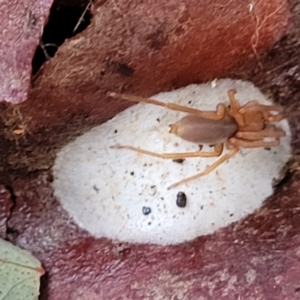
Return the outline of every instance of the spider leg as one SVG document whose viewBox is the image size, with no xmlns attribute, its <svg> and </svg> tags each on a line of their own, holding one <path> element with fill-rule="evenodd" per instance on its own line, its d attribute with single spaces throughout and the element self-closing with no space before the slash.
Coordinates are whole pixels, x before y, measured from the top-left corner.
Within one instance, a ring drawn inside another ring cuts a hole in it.
<svg viewBox="0 0 300 300">
<path fill-rule="evenodd" d="M 234 147 L 226 154 L 221 157 L 215 162 L 211 165 L 209 166 L 202 172 L 189 177 L 179 181 L 169 186 L 168 189 L 170 189 L 176 187 L 180 185 L 199 178 L 208 174 L 214 170 L 223 163 L 228 160 L 236 154 L 239 150 L 239 148 L 238 147 Z"/>
<path fill-rule="evenodd" d="M 287 117 L 283 114 L 277 113 L 279 114 L 269 116 L 269 118 L 267 120 L 270 122 L 276 122 L 280 121 L 284 118 Z"/>
<path fill-rule="evenodd" d="M 280 144 L 280 140 L 278 137 L 276 138 L 272 141 L 257 140 L 251 140 L 253 141 L 245 140 L 233 137 L 229 139 L 230 144 L 231 144 L 237 147 L 246 148 L 268 147 L 274 147 L 279 145 Z"/>
<path fill-rule="evenodd" d="M 265 119 L 266 120 L 270 122 L 277 122 L 283 119 L 285 116 L 283 113 L 284 110 L 282 106 L 278 105 L 264 105 L 260 104 L 256 101 L 250 101 L 242 107 L 239 110 L 241 114 L 250 113 L 256 113 L 254 112 L 262 113 Z M 277 112 L 277 114 L 271 114 L 272 110 L 273 112 Z"/>
<path fill-rule="evenodd" d="M 215 111 L 204 111 L 177 104 L 173 103 L 166 103 L 153 99 L 138 96 L 127 94 L 123 94 L 112 92 L 114 93 L 108 93 L 109 96 L 116 98 L 120 98 L 126 100 L 137 102 L 142 102 L 151 104 L 164 107 L 173 110 L 183 112 L 200 116 L 209 119 L 214 119 L 218 120 L 223 118 L 226 114 L 227 110 L 226 106 L 222 103 L 217 106 L 217 110 Z"/>
<path fill-rule="evenodd" d="M 162 153 L 162 154 L 142 149 L 127 145 L 115 145 L 110 147 L 110 148 L 119 149 L 127 149 L 143 154 L 160 158 L 165 159 L 179 159 L 195 157 L 215 157 L 220 156 L 223 150 L 223 144 L 216 144 L 214 147 L 214 151 L 205 152 L 205 151 L 188 152 L 176 153 Z"/>
<path fill-rule="evenodd" d="M 252 112 L 259 111 L 275 111 L 279 113 L 282 113 L 284 110 L 282 106 L 278 105 L 266 105 L 260 104 L 255 100 L 254 100 L 247 102 L 245 105 L 240 108 L 240 113 Z"/>
<path fill-rule="evenodd" d="M 235 97 L 236 90 L 232 89 L 228 91 L 228 95 L 230 102 L 230 108 L 229 112 L 230 114 L 236 121 L 240 128 L 246 125 L 243 117 L 241 113 L 240 114 L 240 109 L 241 109 L 240 105 Z"/>
<path fill-rule="evenodd" d="M 244 131 L 246 132 L 240 131 L 238 131 L 235 136 L 235 137 L 246 140 L 262 140 L 263 138 L 270 137 L 276 137 L 276 138 L 285 136 L 286 134 L 282 129 L 278 128 L 275 126 L 269 126 L 258 132 L 249 131 L 251 132 Z"/>
</svg>

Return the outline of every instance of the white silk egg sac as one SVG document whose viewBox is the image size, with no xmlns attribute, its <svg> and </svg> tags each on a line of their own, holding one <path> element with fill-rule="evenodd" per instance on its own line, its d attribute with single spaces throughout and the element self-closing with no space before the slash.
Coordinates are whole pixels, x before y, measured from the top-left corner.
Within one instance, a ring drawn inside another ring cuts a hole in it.
<svg viewBox="0 0 300 300">
<path fill-rule="evenodd" d="M 156 158 L 127 149 L 114 149 L 110 147 L 119 144 L 132 146 L 159 153 L 192 152 L 199 150 L 199 145 L 191 143 L 169 133 L 169 124 L 174 123 L 186 114 L 146 103 L 139 103 L 122 112 L 107 122 L 90 130 L 67 145 L 59 151 L 53 168 L 54 181 L 53 186 L 55 195 L 63 207 L 78 225 L 96 237 L 102 237 L 135 243 L 176 244 L 188 241 L 202 235 L 207 235 L 244 217 L 258 209 L 267 197 L 273 193 L 272 183 L 291 156 L 290 140 L 291 136 L 289 126 L 285 119 L 275 124 L 286 132 L 286 136 L 282 138 L 279 146 L 268 148 L 241 149 L 239 153 L 207 175 L 171 189 L 166 189 L 173 183 L 202 171 L 209 165 L 216 161 L 216 157 L 209 158 L 199 157 L 186 159 L 182 162 L 175 162 L 171 159 Z M 224 79 L 218 80 L 215 88 L 210 84 L 191 85 L 177 90 L 156 95 L 151 98 L 166 102 L 172 102 L 203 110 L 215 110 L 218 103 L 229 104 L 227 91 L 233 88 L 237 90 L 236 97 L 241 105 L 254 99 L 265 105 L 273 104 L 252 83 L 236 80 Z M 202 150 L 213 151 L 208 145 Z"/>
</svg>

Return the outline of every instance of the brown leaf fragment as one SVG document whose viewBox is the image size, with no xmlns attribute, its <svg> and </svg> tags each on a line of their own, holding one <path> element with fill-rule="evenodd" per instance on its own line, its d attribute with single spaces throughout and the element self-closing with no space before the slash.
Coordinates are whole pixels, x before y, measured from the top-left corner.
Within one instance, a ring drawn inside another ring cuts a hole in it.
<svg viewBox="0 0 300 300">
<path fill-rule="evenodd" d="M 0 1 L 0 24 L 1 28 L 0 35 L 0 55 L 1 59 L 0 68 L 0 102 L 5 101 L 15 103 L 23 102 L 27 97 L 27 91 L 30 85 L 31 71 L 31 62 L 36 48 L 43 30 L 44 23 L 48 15 L 52 0 L 44 0 L 38 1 L 30 0 L 16 1 Z"/>
</svg>

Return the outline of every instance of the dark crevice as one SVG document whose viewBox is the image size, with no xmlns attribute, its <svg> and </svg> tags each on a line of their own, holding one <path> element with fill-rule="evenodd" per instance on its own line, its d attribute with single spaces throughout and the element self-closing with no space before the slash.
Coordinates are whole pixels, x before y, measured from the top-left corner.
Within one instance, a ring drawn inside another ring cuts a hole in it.
<svg viewBox="0 0 300 300">
<path fill-rule="evenodd" d="M 17 198 L 13 191 L 13 189 L 11 186 L 7 185 L 5 186 L 6 190 L 10 193 L 10 198 L 13 204 L 10 209 L 10 213 L 9 216 L 6 221 L 6 239 L 11 240 L 9 241 L 14 241 L 17 236 L 18 234 L 19 236 L 19 232 L 13 228 L 9 227 L 8 224 L 11 217 L 14 209 L 16 206 L 16 198 Z"/>
<path fill-rule="evenodd" d="M 32 75 L 35 75 L 44 63 L 49 59 L 54 56 L 59 47 L 63 44 L 65 40 L 72 37 L 86 29 L 89 24 L 90 24 L 92 16 L 90 8 L 92 4 L 92 0 L 81 1 L 77 3 L 67 3 L 63 0 L 56 0 L 53 4 L 46 24 L 43 30 L 43 34 L 40 41 L 40 44 L 37 48 L 32 61 Z"/>
</svg>

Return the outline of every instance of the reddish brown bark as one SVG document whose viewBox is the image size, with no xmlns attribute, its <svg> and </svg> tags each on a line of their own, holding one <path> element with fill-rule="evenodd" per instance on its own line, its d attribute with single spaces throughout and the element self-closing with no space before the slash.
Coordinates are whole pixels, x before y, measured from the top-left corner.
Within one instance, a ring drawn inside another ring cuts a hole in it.
<svg viewBox="0 0 300 300">
<path fill-rule="evenodd" d="M 290 13 L 285 0 L 278 0 L 270 2 L 253 0 L 251 5 L 245 0 L 231 1 L 220 0 L 212 3 L 210 0 L 200 1 L 167 0 L 163 1 L 153 0 L 148 2 L 123 0 L 118 2 L 106 1 L 98 1 L 92 8 L 93 17 L 90 26 L 83 32 L 63 44 L 54 57 L 44 67 L 29 93 L 29 101 L 25 105 L 23 112 L 32 118 L 31 126 L 35 128 L 49 125 L 63 120 L 67 117 L 78 113 L 88 115 L 100 122 L 107 120 L 128 105 L 106 97 L 107 91 L 124 91 L 144 95 L 149 95 L 192 83 L 204 81 L 227 75 L 229 69 L 238 63 L 242 63 L 271 46 L 288 28 Z"/>
<path fill-rule="evenodd" d="M 14 184 L 17 205 L 8 225 L 21 233 L 16 240 L 17 244 L 29 250 L 42 261 L 47 273 L 47 283 L 43 286 L 41 299 L 71 300 L 112 299 L 236 299 L 299 299 L 299 277 L 300 233 L 298 192 L 300 188 L 299 174 L 290 183 L 276 192 L 258 212 L 235 224 L 206 237 L 199 238 L 191 242 L 176 246 L 134 245 L 90 237 L 87 233 L 77 228 L 53 197 L 48 175 L 41 175 L 32 181 L 20 180 Z"/>
</svg>

